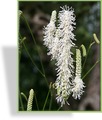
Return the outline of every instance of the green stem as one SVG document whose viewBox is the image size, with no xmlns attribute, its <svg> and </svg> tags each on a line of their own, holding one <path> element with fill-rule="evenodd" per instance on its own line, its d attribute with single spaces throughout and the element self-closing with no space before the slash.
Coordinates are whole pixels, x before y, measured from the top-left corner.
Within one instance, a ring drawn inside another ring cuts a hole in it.
<svg viewBox="0 0 102 120">
<path fill-rule="evenodd" d="M 92 42 L 92 40 L 91 40 L 90 44 L 89 44 L 88 51 L 87 51 L 87 54 L 86 57 L 82 67 L 82 71 L 84 69 L 85 63 L 86 63 L 87 57 L 91 48 L 94 45 L 95 42 Z M 91 43 L 92 42 L 92 43 Z"/>
<path fill-rule="evenodd" d="M 26 47 L 24 41 L 23 43 L 24 47 L 27 53 L 33 64 L 41 74 L 43 77 L 45 76 L 40 70 L 37 66 L 32 59 L 32 58 L 29 53 L 27 48 Z"/>
<path fill-rule="evenodd" d="M 49 110 L 51 110 L 52 102 L 52 96 L 50 100 Z"/>
<path fill-rule="evenodd" d="M 22 39 L 19 44 L 21 45 L 26 39 L 26 37 L 22 38 Z"/>
<path fill-rule="evenodd" d="M 43 75 L 48 86 L 48 82 L 45 75 L 45 71 L 43 66 L 42 62 L 39 51 L 37 45 L 37 44 L 35 40 L 34 36 L 28 23 L 28 22 L 23 14 L 22 15 L 28 28 L 32 37 L 32 38 L 37 49 L 38 54 L 40 59 L 40 62 L 42 67 L 43 73 L 44 75 Z"/>
<path fill-rule="evenodd" d="M 82 78 L 83 79 L 90 73 L 92 69 L 96 66 L 99 61 L 96 61 L 96 62 L 90 69 Z"/>
<path fill-rule="evenodd" d="M 27 97 L 26 96 L 22 91 L 21 94 L 25 99 L 27 102 Z"/>
<path fill-rule="evenodd" d="M 18 43 L 18 49 L 19 57 L 18 58 L 20 63 L 21 55 L 21 45 L 22 44 Z M 20 37 L 22 40 L 21 34 Z M 19 40 L 19 42 L 20 42 L 20 41 Z"/>
<path fill-rule="evenodd" d="M 21 53 L 19 53 L 19 59 L 18 57 L 19 61 L 20 62 L 21 57 Z"/>
<path fill-rule="evenodd" d="M 90 45 L 89 45 L 87 53 L 85 60 L 83 64 L 82 71 L 84 67 L 87 59 L 87 57 L 92 46 L 92 44 L 93 46 L 95 42 L 91 42 L 93 43 L 90 42 Z"/>
<path fill-rule="evenodd" d="M 20 102 L 22 110 L 23 112 L 24 110 L 24 106 L 22 101 L 21 94 L 19 94 Z"/>
<path fill-rule="evenodd" d="M 38 101 L 37 103 L 36 93 L 35 96 L 35 100 L 38 111 L 39 110 Z"/>
<path fill-rule="evenodd" d="M 50 91 L 50 89 L 47 94 L 47 96 L 44 103 L 43 110 L 44 110 L 47 102 Z"/>
<path fill-rule="evenodd" d="M 51 110 L 52 102 L 52 94 L 50 89 L 51 97 L 49 106 L 49 110 Z"/>
<path fill-rule="evenodd" d="M 45 76 L 40 70 L 37 66 L 33 61 L 32 57 L 31 57 L 25 44 L 23 40 L 23 44 L 26 51 L 29 57 L 32 62 L 33 65 L 36 66 L 36 67 L 43 77 L 45 77 Z M 21 33 L 20 35 L 21 39 L 22 39 Z"/>
<path fill-rule="evenodd" d="M 61 105 L 57 110 L 58 112 L 61 108 Z"/>
<path fill-rule="evenodd" d="M 24 110 L 24 108 L 21 96 L 20 91 L 19 93 L 19 97 L 22 110 L 23 112 Z M 20 63 L 21 54 L 20 52 L 19 55 L 19 61 Z M 21 36 L 20 35 L 20 37 L 21 37 Z"/>
</svg>

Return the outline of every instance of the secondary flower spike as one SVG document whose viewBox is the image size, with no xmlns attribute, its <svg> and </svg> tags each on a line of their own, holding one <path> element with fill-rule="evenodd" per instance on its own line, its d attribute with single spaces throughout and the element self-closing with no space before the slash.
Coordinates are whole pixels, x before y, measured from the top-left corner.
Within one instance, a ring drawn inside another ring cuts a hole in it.
<svg viewBox="0 0 102 120">
<path fill-rule="evenodd" d="M 32 88 L 29 93 L 29 96 L 27 106 L 27 111 L 32 111 L 32 107 L 34 95 L 34 90 Z"/>
<path fill-rule="evenodd" d="M 44 45 L 47 47 L 49 52 L 51 51 L 53 44 L 55 34 L 56 30 L 55 24 L 56 20 L 56 13 L 55 9 L 52 13 L 51 17 L 50 22 L 44 29 L 44 37 L 43 42 L 44 40 Z"/>
<path fill-rule="evenodd" d="M 84 83 L 81 78 L 81 53 L 79 49 L 76 49 L 76 76 L 73 82 L 73 86 L 74 86 L 72 90 L 73 95 L 72 95 L 76 100 L 78 98 L 79 100 L 84 91 L 83 90 L 84 86 L 85 88 Z"/>
</svg>

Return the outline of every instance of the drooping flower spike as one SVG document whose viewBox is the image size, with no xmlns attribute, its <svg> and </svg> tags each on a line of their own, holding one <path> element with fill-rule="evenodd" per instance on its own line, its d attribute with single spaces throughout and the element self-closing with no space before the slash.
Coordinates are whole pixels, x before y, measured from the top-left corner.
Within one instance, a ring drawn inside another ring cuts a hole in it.
<svg viewBox="0 0 102 120">
<path fill-rule="evenodd" d="M 81 53 L 79 49 L 76 49 L 76 75 L 74 80 L 73 81 L 73 86 L 74 86 L 72 90 L 73 95 L 72 96 L 76 99 L 80 99 L 80 98 L 84 91 L 83 90 L 84 86 L 85 88 L 84 83 L 81 78 Z"/>
</svg>

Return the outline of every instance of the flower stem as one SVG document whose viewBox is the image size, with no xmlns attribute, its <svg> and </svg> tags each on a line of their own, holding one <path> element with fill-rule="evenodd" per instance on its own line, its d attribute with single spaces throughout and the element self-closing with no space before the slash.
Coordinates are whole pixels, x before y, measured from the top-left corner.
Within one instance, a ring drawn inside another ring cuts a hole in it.
<svg viewBox="0 0 102 120">
<path fill-rule="evenodd" d="M 41 74 L 44 78 L 44 75 L 41 71 L 37 66 L 34 61 L 33 61 L 31 56 L 30 55 L 26 46 L 24 42 L 23 43 L 24 47 L 29 57 L 33 64 Z"/>
<path fill-rule="evenodd" d="M 52 96 L 50 100 L 49 110 L 51 110 L 52 102 Z"/>
<path fill-rule="evenodd" d="M 27 97 L 26 96 L 22 91 L 21 94 L 25 99 L 27 102 Z"/>
<path fill-rule="evenodd" d="M 28 23 L 28 22 L 23 14 L 22 15 L 22 16 L 30 32 L 35 45 L 37 49 L 38 54 L 40 59 L 41 67 L 42 65 L 43 75 L 44 73 L 43 77 L 44 77 L 47 84 L 48 86 L 48 81 L 47 81 L 44 68 L 42 62 L 39 51 L 37 45 L 37 44 L 35 40 L 34 36 Z"/>
<path fill-rule="evenodd" d="M 51 96 L 49 106 L 49 110 L 51 110 L 52 102 L 52 93 L 50 89 Z"/>
<path fill-rule="evenodd" d="M 38 101 L 37 103 L 36 93 L 35 96 L 35 100 L 38 111 L 39 110 Z"/>
<path fill-rule="evenodd" d="M 83 79 L 90 73 L 92 69 L 96 66 L 99 61 L 96 61 L 95 63 L 90 69 L 82 78 Z"/>
<path fill-rule="evenodd" d="M 61 105 L 57 110 L 58 112 L 61 108 Z"/>
<path fill-rule="evenodd" d="M 50 90 L 49 90 L 47 94 L 47 96 L 44 103 L 43 109 L 44 111 L 47 101 L 49 96 Z"/>
<path fill-rule="evenodd" d="M 22 101 L 21 94 L 19 94 L 20 103 L 21 105 L 22 111 L 24 111 L 24 106 Z"/>
<path fill-rule="evenodd" d="M 84 67 L 88 56 L 90 50 L 93 44 L 94 45 L 96 43 L 91 41 L 89 46 L 88 49 L 87 54 L 85 60 L 83 64 L 82 71 Z M 92 42 L 92 43 L 91 44 L 91 42 Z"/>
</svg>

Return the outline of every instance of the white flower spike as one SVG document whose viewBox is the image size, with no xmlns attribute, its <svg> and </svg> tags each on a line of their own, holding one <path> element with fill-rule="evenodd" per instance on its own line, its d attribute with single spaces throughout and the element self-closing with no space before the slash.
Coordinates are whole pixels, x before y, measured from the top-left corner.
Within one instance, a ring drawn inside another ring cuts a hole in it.
<svg viewBox="0 0 102 120">
<path fill-rule="evenodd" d="M 84 91 L 83 90 L 84 86 L 85 88 L 84 83 L 81 78 L 81 53 L 79 49 L 76 49 L 76 76 L 73 82 L 73 86 L 74 86 L 72 89 L 72 91 L 73 95 L 72 95 L 76 100 L 78 98 L 79 100 Z"/>
<path fill-rule="evenodd" d="M 66 6 L 64 7 L 63 7 L 61 11 L 60 11 L 58 15 L 59 21 L 58 27 L 59 35 L 58 37 L 60 38 L 57 44 L 57 60 L 56 58 L 57 64 L 56 62 L 57 70 L 57 76 L 58 76 L 55 83 L 57 91 L 58 91 L 57 94 L 57 98 L 56 96 L 57 102 L 61 102 L 61 107 L 66 103 L 67 103 L 68 98 L 71 93 L 71 84 L 70 80 L 74 79 L 73 78 L 73 71 L 74 67 L 73 63 L 73 59 L 71 55 L 72 55 L 71 48 L 75 46 L 75 45 L 72 40 L 75 40 L 74 35 L 72 32 L 74 29 L 75 21 L 74 23 L 75 19 L 74 14 L 74 10 L 73 10 L 70 8 Z"/>
</svg>

